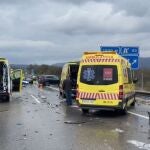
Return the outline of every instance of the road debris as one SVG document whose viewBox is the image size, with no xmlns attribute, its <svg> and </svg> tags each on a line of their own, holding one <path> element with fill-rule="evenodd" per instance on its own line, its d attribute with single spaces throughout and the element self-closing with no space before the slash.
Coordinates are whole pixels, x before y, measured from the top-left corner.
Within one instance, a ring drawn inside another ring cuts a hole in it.
<svg viewBox="0 0 150 150">
<path fill-rule="evenodd" d="M 36 103 L 34 102 L 31 104 L 36 105 Z"/>
<path fill-rule="evenodd" d="M 0 110 L 0 112 L 4 112 L 9 110 Z"/>
<path fill-rule="evenodd" d="M 37 131 L 35 131 L 35 133 L 40 133 Z"/>
<path fill-rule="evenodd" d="M 47 99 L 47 97 L 43 95 L 41 95 L 41 99 Z"/>
<path fill-rule="evenodd" d="M 83 124 L 87 122 L 83 121 L 66 121 L 63 123 L 68 124 Z"/>
<path fill-rule="evenodd" d="M 28 135 L 26 133 L 22 135 L 25 137 Z"/>
<path fill-rule="evenodd" d="M 60 112 L 56 112 L 58 114 L 62 114 Z"/>
<path fill-rule="evenodd" d="M 123 133 L 124 131 L 120 129 L 116 128 L 116 129 L 111 131 L 116 132 Z"/>
<path fill-rule="evenodd" d="M 18 123 L 15 125 L 21 126 L 22 124 L 23 123 Z"/>
</svg>

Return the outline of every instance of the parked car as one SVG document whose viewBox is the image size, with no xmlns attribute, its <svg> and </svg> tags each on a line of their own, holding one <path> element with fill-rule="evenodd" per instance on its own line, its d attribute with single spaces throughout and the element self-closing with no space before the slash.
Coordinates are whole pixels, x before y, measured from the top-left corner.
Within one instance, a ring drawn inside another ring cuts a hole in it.
<svg viewBox="0 0 150 150">
<path fill-rule="evenodd" d="M 39 77 L 38 82 L 39 84 L 43 84 L 43 86 L 56 85 L 58 85 L 60 81 L 59 82 L 59 77 L 55 75 L 43 75 Z"/>
<path fill-rule="evenodd" d="M 29 81 L 26 81 L 25 78 L 22 82 L 22 86 L 24 87 L 29 84 Z"/>
<path fill-rule="evenodd" d="M 29 84 L 33 84 L 33 79 L 28 77 L 28 78 L 23 79 L 22 84 L 24 86 L 28 85 Z"/>
</svg>

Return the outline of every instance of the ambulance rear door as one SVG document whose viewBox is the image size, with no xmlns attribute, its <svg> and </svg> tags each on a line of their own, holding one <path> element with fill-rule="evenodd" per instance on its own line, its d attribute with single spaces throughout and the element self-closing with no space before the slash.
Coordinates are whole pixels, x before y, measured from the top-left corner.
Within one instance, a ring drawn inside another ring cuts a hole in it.
<svg viewBox="0 0 150 150">
<path fill-rule="evenodd" d="M 11 72 L 12 84 L 12 92 L 21 92 L 22 86 L 22 70 L 20 69 L 16 69 L 18 70 L 13 70 L 12 74 Z"/>
</svg>

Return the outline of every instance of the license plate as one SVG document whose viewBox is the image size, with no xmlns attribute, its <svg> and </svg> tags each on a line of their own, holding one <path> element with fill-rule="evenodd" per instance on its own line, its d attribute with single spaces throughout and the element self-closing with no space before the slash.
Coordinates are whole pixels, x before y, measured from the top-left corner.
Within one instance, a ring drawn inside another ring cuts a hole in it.
<svg viewBox="0 0 150 150">
<path fill-rule="evenodd" d="M 82 103 L 87 104 L 93 104 L 94 102 L 94 100 L 82 100 Z"/>
</svg>

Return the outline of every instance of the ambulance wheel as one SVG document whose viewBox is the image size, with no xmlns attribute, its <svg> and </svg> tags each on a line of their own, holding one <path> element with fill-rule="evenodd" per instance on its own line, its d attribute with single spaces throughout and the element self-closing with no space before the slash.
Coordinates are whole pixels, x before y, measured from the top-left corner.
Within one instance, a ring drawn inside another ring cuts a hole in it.
<svg viewBox="0 0 150 150">
<path fill-rule="evenodd" d="M 10 100 L 10 96 L 8 95 L 4 97 L 3 100 L 5 102 L 9 102 Z"/>
<path fill-rule="evenodd" d="M 135 104 L 135 99 L 131 104 L 131 106 L 133 106 L 134 108 Z"/>
<path fill-rule="evenodd" d="M 136 99 L 135 101 L 135 97 L 134 95 L 134 100 L 131 104 L 131 106 L 135 106 Z"/>
<path fill-rule="evenodd" d="M 127 103 L 124 108 L 121 110 L 121 114 L 124 115 L 128 114 L 127 113 Z"/>
<path fill-rule="evenodd" d="M 89 113 L 89 109 L 86 109 L 82 108 L 82 113 L 85 114 Z"/>
</svg>

